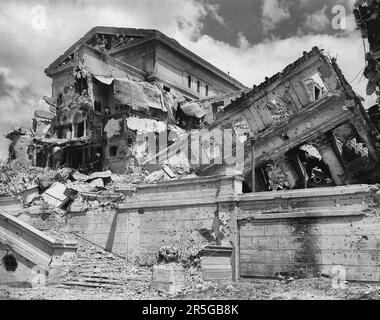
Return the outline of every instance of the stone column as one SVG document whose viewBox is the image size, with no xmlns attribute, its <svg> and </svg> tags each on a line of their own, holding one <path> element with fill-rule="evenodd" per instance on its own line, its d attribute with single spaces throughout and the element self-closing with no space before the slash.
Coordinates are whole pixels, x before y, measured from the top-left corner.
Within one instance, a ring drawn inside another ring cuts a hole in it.
<svg viewBox="0 0 380 320">
<path fill-rule="evenodd" d="M 343 185 L 347 184 L 347 180 L 344 168 L 335 152 L 333 147 L 327 137 L 324 134 L 322 137 L 312 142 L 313 143 L 321 155 L 324 162 L 328 167 L 332 178 L 336 185 Z"/>
<path fill-rule="evenodd" d="M 84 118 L 84 127 L 83 136 L 86 137 L 87 137 L 87 118 Z"/>
<path fill-rule="evenodd" d="M 275 160 L 276 161 L 281 169 L 287 180 L 289 185 L 292 189 L 297 186 L 297 182 L 299 178 L 297 171 L 291 158 L 285 155 Z"/>
<path fill-rule="evenodd" d="M 253 193 L 254 192 L 256 191 L 256 174 L 255 169 L 256 165 L 255 160 L 255 155 L 254 148 L 255 140 L 252 136 L 250 139 L 251 143 L 251 160 L 252 171 L 251 181 L 252 185 L 251 189 Z M 252 134 L 253 136 L 253 133 Z"/>
</svg>

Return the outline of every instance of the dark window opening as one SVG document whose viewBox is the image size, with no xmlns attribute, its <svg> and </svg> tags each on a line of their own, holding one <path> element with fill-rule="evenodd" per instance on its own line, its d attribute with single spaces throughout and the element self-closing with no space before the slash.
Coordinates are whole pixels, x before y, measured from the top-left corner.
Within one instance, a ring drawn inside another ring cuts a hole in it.
<svg viewBox="0 0 380 320">
<path fill-rule="evenodd" d="M 110 156 L 115 157 L 117 156 L 118 147 L 116 146 L 111 146 L 109 149 Z"/>
<path fill-rule="evenodd" d="M 188 76 L 188 88 L 192 89 L 191 88 L 192 79 L 191 76 Z"/>
<path fill-rule="evenodd" d="M 321 90 L 317 87 L 315 87 L 314 89 L 315 93 L 314 91 L 315 96 L 315 100 L 318 100 L 320 98 Z"/>
<path fill-rule="evenodd" d="M 77 124 L 77 137 L 81 137 L 84 136 L 84 121 Z"/>
<path fill-rule="evenodd" d="M 17 270 L 18 264 L 16 259 L 13 255 L 9 254 L 7 254 L 3 257 L 2 261 L 4 265 L 6 271 L 13 272 Z"/>
<path fill-rule="evenodd" d="M 205 95 L 208 96 L 209 94 L 209 88 L 207 84 L 205 87 Z"/>
<path fill-rule="evenodd" d="M 197 84 L 197 93 L 200 93 L 201 83 L 198 79 Z"/>
<path fill-rule="evenodd" d="M 95 101 L 94 105 L 95 111 L 100 112 L 101 112 L 101 102 L 99 101 Z"/>
</svg>

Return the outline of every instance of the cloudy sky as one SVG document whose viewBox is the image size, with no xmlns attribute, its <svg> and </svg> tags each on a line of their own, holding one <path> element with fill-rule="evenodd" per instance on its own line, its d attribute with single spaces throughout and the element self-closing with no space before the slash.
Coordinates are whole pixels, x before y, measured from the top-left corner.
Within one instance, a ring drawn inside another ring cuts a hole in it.
<svg viewBox="0 0 380 320">
<path fill-rule="evenodd" d="M 364 96 L 366 81 L 358 73 L 364 68 L 364 51 L 361 37 L 355 29 L 352 13 L 353 0 L 175 0 L 50 0 L 27 1 L 23 0 L 0 0 L 0 131 L 4 132 L 16 126 L 30 126 L 33 113 L 38 106 L 39 97 L 51 94 L 50 79 L 46 77 L 43 71 L 50 63 L 91 28 L 97 25 L 157 29 L 174 38 L 191 50 L 248 86 L 260 83 L 266 77 L 276 73 L 315 45 L 320 46 L 336 57 L 346 76 L 358 93 Z M 336 14 L 336 8 L 345 8 L 346 12 L 343 30 L 334 28 L 332 22 Z M 0 159 L 6 157 L 7 141 L 0 135 Z M 372 96 L 365 101 L 368 106 L 375 104 Z"/>
</svg>

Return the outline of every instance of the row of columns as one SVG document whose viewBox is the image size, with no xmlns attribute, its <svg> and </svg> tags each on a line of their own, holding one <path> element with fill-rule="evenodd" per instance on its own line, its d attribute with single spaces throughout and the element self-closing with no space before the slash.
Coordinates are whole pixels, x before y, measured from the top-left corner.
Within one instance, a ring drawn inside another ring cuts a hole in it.
<svg viewBox="0 0 380 320">
<path fill-rule="evenodd" d="M 320 154 L 323 162 L 327 165 L 334 183 L 339 186 L 349 184 L 350 182 L 345 172 L 344 165 L 344 160 L 342 157 L 336 144 L 336 140 L 332 132 L 331 132 L 325 134 L 321 137 L 309 143 L 314 145 Z M 307 175 L 306 170 L 297 155 L 286 154 L 277 158 L 276 160 L 288 183 L 290 188 L 294 188 L 301 183 L 306 185 Z M 265 184 L 267 177 L 265 172 L 261 172 L 257 167 L 251 177 L 251 186 L 253 191 L 262 191 L 266 188 Z M 251 138 L 252 148 L 252 152 L 254 152 L 254 140 Z M 254 157 L 252 157 L 252 167 L 255 167 Z"/>
</svg>

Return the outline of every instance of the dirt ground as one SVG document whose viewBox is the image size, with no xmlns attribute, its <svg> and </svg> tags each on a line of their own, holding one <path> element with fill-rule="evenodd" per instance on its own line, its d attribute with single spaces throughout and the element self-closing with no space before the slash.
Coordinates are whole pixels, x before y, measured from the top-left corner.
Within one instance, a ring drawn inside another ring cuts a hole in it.
<svg viewBox="0 0 380 320">
<path fill-rule="evenodd" d="M 354 300 L 375 300 L 380 299 L 380 284 L 345 283 L 345 288 L 333 289 L 331 279 L 325 278 L 315 278 L 311 279 L 300 279 L 289 282 L 274 280 L 242 280 L 238 283 L 221 284 L 210 282 L 206 282 L 195 284 L 193 288 L 186 287 L 181 293 L 174 295 L 170 295 L 162 291 L 150 288 L 149 282 L 137 289 L 135 285 L 127 286 L 123 289 L 93 289 L 67 288 L 63 286 L 49 286 L 37 288 L 4 288 L 0 289 L 0 299 L 5 300 L 11 299 L 22 300 L 141 300 L 161 299 L 170 300 L 186 300 L 191 299 L 222 300 L 226 299 L 239 300 Z"/>
</svg>

